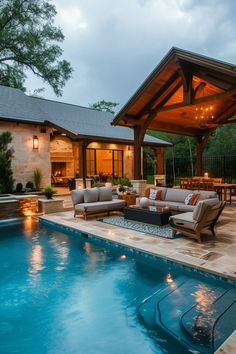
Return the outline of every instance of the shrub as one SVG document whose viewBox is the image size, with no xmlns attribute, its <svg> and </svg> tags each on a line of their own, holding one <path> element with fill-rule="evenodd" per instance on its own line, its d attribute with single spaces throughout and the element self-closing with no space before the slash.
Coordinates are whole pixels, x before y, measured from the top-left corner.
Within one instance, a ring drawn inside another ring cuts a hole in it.
<svg viewBox="0 0 236 354">
<path fill-rule="evenodd" d="M 42 180 L 42 173 L 40 169 L 39 168 L 35 168 L 33 171 L 33 178 L 36 190 L 39 190 L 40 188 L 40 187 Z"/>
<path fill-rule="evenodd" d="M 16 192 L 18 193 L 22 193 L 23 189 L 23 184 L 19 182 L 19 183 L 16 184 Z"/>
<path fill-rule="evenodd" d="M 0 134 L 0 193 L 10 193 L 13 191 L 14 181 L 12 169 L 11 165 L 13 156 L 14 155 L 14 151 L 12 147 L 9 147 L 12 141 L 12 136 L 10 132 L 4 132 Z"/>
<path fill-rule="evenodd" d="M 33 182 L 29 181 L 28 181 L 25 186 L 26 189 L 33 190 L 34 186 Z"/>
<path fill-rule="evenodd" d="M 44 189 L 44 193 L 47 198 L 47 199 L 51 199 L 54 193 L 54 191 L 52 187 L 50 186 L 46 186 Z"/>
</svg>

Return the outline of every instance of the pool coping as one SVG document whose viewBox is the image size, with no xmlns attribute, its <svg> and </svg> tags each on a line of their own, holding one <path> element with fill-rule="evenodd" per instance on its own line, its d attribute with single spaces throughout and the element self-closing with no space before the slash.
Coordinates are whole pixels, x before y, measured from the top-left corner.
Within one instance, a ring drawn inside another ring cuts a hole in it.
<svg viewBox="0 0 236 354">
<path fill-rule="evenodd" d="M 199 259 L 190 256 L 186 257 L 187 256 L 182 255 L 181 259 L 178 255 L 173 254 L 168 255 L 162 250 L 155 250 L 155 251 L 134 245 L 129 243 L 126 238 L 120 238 L 120 241 L 112 239 L 112 231 L 109 239 L 105 234 L 100 231 L 89 231 L 89 226 L 81 224 L 71 225 L 70 221 L 63 220 L 59 221 L 54 219 L 52 214 L 50 215 L 43 215 L 39 216 L 39 220 L 45 221 L 53 226 L 53 224 L 57 225 L 68 231 L 77 232 L 90 237 L 95 237 L 99 239 L 123 246 L 136 251 L 176 263 L 181 265 L 192 269 L 192 270 L 211 274 L 215 276 L 224 281 L 226 280 L 231 283 L 235 284 L 236 280 L 236 271 L 234 275 L 225 271 L 222 272 L 216 269 L 215 264 L 211 264 L 211 262 L 207 260 Z M 149 237 L 154 238 L 150 234 L 145 237 Z M 121 230 L 123 229 L 116 226 L 116 228 Z M 135 235 L 139 232 L 133 231 Z"/>
</svg>

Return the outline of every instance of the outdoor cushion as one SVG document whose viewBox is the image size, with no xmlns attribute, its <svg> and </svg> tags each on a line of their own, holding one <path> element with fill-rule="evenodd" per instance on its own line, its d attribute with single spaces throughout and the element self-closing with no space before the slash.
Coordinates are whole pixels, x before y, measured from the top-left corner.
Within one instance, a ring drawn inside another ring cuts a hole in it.
<svg viewBox="0 0 236 354">
<path fill-rule="evenodd" d="M 74 205 L 81 203 L 85 202 L 84 201 L 84 190 L 82 189 L 74 189 L 76 190 L 72 190 L 71 193 L 72 201 Z"/>
<path fill-rule="evenodd" d="M 105 211 L 103 212 L 111 211 L 123 208 L 126 204 L 125 201 L 117 199 L 110 201 L 97 202 L 85 203 L 75 205 L 75 209 L 78 211 L 85 212 L 92 212 L 97 213 L 95 212 L 100 212 Z"/>
<path fill-rule="evenodd" d="M 194 210 L 193 215 L 193 219 L 198 222 L 200 222 L 208 206 L 211 206 L 219 203 L 219 202 L 218 198 L 210 198 L 212 199 L 203 200 L 199 201 L 197 205 Z"/>
<path fill-rule="evenodd" d="M 186 229 L 194 230 L 197 223 L 193 218 L 193 212 L 186 212 L 186 213 L 175 215 L 170 217 L 170 218 L 174 225 L 185 228 Z"/>
<path fill-rule="evenodd" d="M 199 193 L 190 193 L 185 199 L 184 204 L 187 205 L 195 205 L 200 195 Z"/>
<path fill-rule="evenodd" d="M 100 187 L 99 190 L 99 201 L 111 201 L 112 199 L 112 192 L 111 188 L 107 187 Z"/>
<path fill-rule="evenodd" d="M 99 197 L 99 192 L 98 188 L 88 188 L 84 189 L 84 202 L 87 203 L 97 202 Z"/>
<path fill-rule="evenodd" d="M 190 201 L 194 194 L 192 193 L 191 193 L 187 195 L 184 201 L 185 206 L 186 205 L 190 205 Z"/>
<path fill-rule="evenodd" d="M 152 200 L 160 200 L 161 198 L 162 190 L 158 190 L 155 188 L 151 188 L 150 191 L 149 198 Z"/>
<path fill-rule="evenodd" d="M 168 188 L 166 193 L 165 200 L 168 201 L 179 202 L 184 203 L 186 197 L 191 193 L 193 193 L 193 191 L 182 189 L 176 189 Z"/>
<path fill-rule="evenodd" d="M 166 193 L 167 189 L 166 187 L 158 187 L 160 186 L 156 187 L 157 190 L 161 190 L 162 191 L 161 194 L 161 200 L 165 200 Z"/>
<path fill-rule="evenodd" d="M 217 198 L 217 193 L 214 191 L 205 191 L 199 190 L 198 193 L 200 194 L 199 197 L 198 202 L 202 200 L 204 200 L 212 198 Z"/>
</svg>

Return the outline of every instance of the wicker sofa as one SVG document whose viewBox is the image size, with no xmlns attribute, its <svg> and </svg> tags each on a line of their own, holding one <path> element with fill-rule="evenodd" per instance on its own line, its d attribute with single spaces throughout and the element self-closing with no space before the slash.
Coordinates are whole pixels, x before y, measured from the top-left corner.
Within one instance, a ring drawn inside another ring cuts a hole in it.
<svg viewBox="0 0 236 354">
<path fill-rule="evenodd" d="M 197 191 L 195 190 L 193 191 L 185 189 L 178 189 L 163 187 L 151 187 L 151 189 L 162 190 L 160 200 L 153 200 L 149 198 L 148 199 L 148 204 L 150 205 L 162 207 L 163 206 L 168 206 L 171 210 L 179 212 L 193 212 L 196 207 L 200 201 L 214 198 L 217 202 L 218 201 L 218 197 L 216 192 L 214 191 L 203 191 L 201 190 Z M 199 193 L 199 197 L 197 200 L 195 205 L 187 205 L 185 204 L 185 200 L 188 195 L 195 193 Z M 148 193 L 146 193 L 146 197 L 148 197 Z"/>
<path fill-rule="evenodd" d="M 113 199 L 111 189 L 106 187 L 99 187 L 101 188 L 96 188 L 76 189 L 71 191 L 72 200 L 74 207 L 74 217 L 78 214 L 82 214 L 86 220 L 88 215 L 96 214 L 101 213 L 108 213 L 112 211 L 123 210 L 127 203 L 123 200 Z"/>
</svg>

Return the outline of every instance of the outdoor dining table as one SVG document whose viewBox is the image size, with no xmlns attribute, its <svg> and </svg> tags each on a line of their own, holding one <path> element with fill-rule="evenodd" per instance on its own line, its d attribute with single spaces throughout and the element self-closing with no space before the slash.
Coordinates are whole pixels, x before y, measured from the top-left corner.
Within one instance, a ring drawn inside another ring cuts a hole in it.
<svg viewBox="0 0 236 354">
<path fill-rule="evenodd" d="M 222 183 L 214 183 L 214 189 L 219 190 L 220 190 L 220 195 L 223 195 L 223 200 L 226 201 L 230 201 L 228 202 L 232 203 L 232 190 L 235 189 L 236 189 L 236 184 Z M 229 200 L 227 200 L 227 190 L 229 190 Z"/>
</svg>

